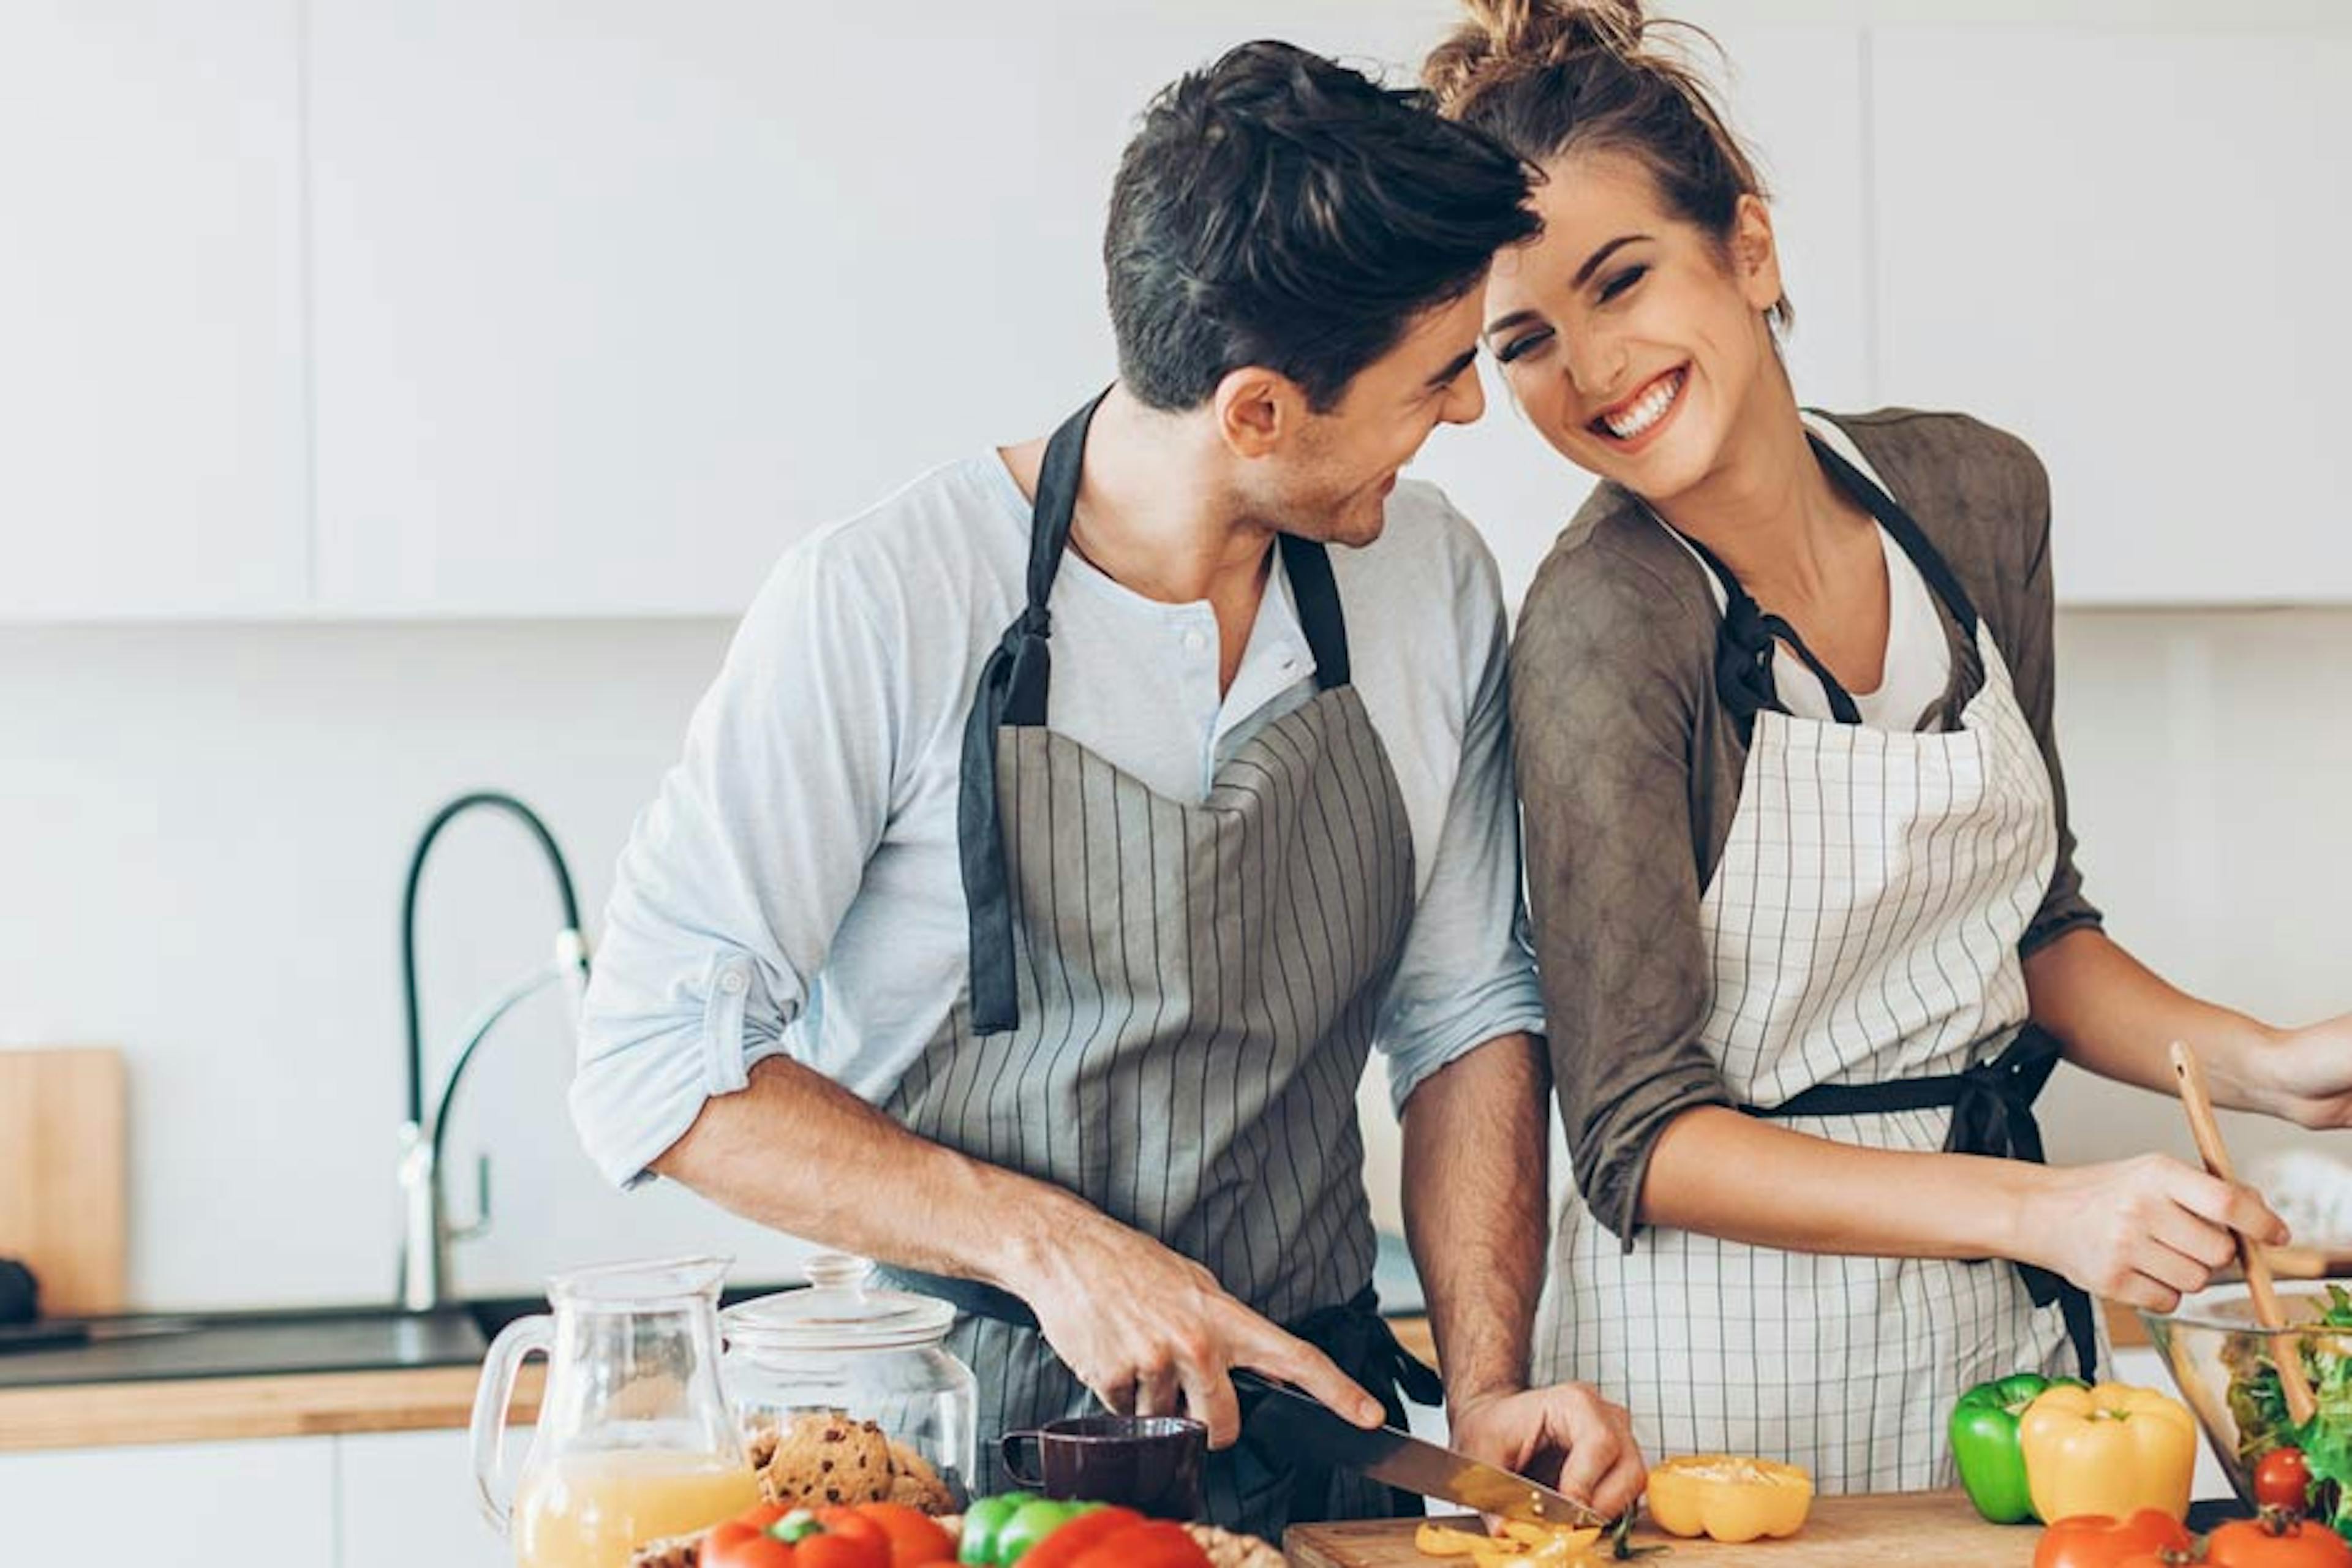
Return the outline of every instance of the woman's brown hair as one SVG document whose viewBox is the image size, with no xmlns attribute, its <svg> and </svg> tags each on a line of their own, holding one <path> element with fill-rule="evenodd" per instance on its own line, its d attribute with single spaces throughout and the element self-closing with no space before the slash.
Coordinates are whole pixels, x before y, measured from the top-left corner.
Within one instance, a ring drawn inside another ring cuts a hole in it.
<svg viewBox="0 0 2352 1568">
<path fill-rule="evenodd" d="M 1768 196 L 1751 155 L 1733 132 L 1689 54 L 1666 41 L 1675 32 L 1704 40 L 1721 53 L 1711 36 L 1687 24 L 1644 16 L 1641 0 L 1463 0 L 1468 17 L 1428 57 L 1422 76 L 1444 113 L 1496 139 L 1531 164 L 1544 165 L 1570 153 L 1607 152 L 1633 157 L 1646 168 L 1668 209 L 1724 243 L 1731 237 L 1741 195 Z M 1793 317 L 1785 295 L 1769 312 L 1773 324 L 1785 331 Z"/>
</svg>

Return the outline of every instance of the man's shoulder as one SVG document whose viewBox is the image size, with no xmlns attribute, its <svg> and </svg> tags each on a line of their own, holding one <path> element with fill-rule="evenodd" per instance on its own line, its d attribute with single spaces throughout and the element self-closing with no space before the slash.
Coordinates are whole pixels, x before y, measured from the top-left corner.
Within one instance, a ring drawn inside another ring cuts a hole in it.
<svg viewBox="0 0 2352 1568">
<path fill-rule="evenodd" d="M 1368 588 L 1405 614 L 1417 605 L 1433 616 L 1450 619 L 1451 608 L 1463 595 L 1500 610 L 1499 576 L 1492 552 L 1484 536 L 1434 483 L 1401 479 L 1387 501 L 1382 533 L 1373 542 L 1359 548 L 1335 548 L 1331 552 L 1342 586 Z"/>
<path fill-rule="evenodd" d="M 1026 541 L 1025 506 L 1001 463 L 992 454 L 983 454 L 937 466 L 860 510 L 817 528 L 787 552 L 823 574 L 845 574 L 961 572 L 999 556 L 1019 561 Z"/>
</svg>

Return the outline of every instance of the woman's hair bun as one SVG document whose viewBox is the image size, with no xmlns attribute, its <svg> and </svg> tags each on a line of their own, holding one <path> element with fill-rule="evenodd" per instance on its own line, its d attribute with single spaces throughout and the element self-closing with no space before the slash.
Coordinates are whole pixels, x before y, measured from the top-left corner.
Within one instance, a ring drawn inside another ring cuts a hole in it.
<svg viewBox="0 0 2352 1568">
<path fill-rule="evenodd" d="M 1585 54 L 1598 52 L 1631 58 L 1640 54 L 1645 20 L 1640 0 L 1463 0 L 1466 19 L 1424 63 L 1424 83 L 1443 102 L 1454 103 L 1502 81 L 1552 68 Z"/>
</svg>

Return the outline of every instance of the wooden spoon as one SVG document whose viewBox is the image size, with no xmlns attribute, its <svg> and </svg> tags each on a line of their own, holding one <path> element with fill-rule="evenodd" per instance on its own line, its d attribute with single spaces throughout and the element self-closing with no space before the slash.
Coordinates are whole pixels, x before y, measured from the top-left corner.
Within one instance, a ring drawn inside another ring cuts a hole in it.
<svg viewBox="0 0 2352 1568">
<path fill-rule="evenodd" d="M 2302 1367 L 2298 1342 L 2288 1336 L 2273 1286 L 2272 1272 L 2263 1248 L 2242 1232 L 2235 1232 L 2237 1246 L 2257 1320 L 2273 1336 L 2273 1359 L 2278 1372 L 2290 1419 L 2299 1426 L 2310 1420 L 2316 1408 L 2315 1397 Z M 2173 1041 L 2168 1051 L 2193 1136 L 2208 1173 L 2228 1183 L 2236 1180 L 2213 1110 L 2201 1066 L 2194 1052 L 2183 1042 Z"/>
</svg>

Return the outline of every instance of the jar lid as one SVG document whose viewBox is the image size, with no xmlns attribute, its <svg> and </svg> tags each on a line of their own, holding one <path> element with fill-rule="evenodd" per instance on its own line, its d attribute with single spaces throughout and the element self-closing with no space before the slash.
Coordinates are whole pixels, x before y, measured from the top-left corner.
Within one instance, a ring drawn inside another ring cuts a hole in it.
<svg viewBox="0 0 2352 1568">
<path fill-rule="evenodd" d="M 838 1253 L 819 1253 L 803 1265 L 809 1289 L 779 1292 L 740 1303 L 720 1313 L 727 1338 L 751 1352 L 855 1352 L 918 1347 L 939 1342 L 953 1324 L 955 1309 L 947 1301 L 914 1293 L 867 1288 L 875 1267 L 868 1259 Z"/>
</svg>

